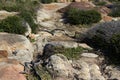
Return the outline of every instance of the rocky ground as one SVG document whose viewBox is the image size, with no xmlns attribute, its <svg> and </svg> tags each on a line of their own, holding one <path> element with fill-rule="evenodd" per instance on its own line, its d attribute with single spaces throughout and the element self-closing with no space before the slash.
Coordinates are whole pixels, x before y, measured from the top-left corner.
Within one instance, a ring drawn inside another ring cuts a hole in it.
<svg viewBox="0 0 120 80">
<path fill-rule="evenodd" d="M 67 24 L 63 24 L 63 20 L 60 13 L 56 12 L 59 9 L 68 5 L 69 3 L 68 4 L 64 3 L 51 3 L 53 4 L 49 4 L 43 5 L 43 8 L 38 10 L 37 17 L 37 23 L 40 25 L 39 30 L 37 34 L 31 34 L 31 36 L 29 36 L 33 41 L 30 42 L 30 39 L 26 38 L 25 36 L 14 34 L 4 33 L 0 33 L 0 45 L 1 43 L 0 50 L 0 80 L 51 80 L 119 80 L 120 78 L 120 74 L 119 67 L 118 67 L 111 65 L 107 65 L 107 64 L 104 58 L 100 52 L 94 51 L 94 49 L 84 43 L 79 43 L 73 38 L 76 33 L 81 33 L 85 32 L 88 28 L 83 28 L 76 26 L 72 26 Z M 68 53 L 72 53 L 71 54 L 68 55 Z M 73 53 L 76 52 L 75 55 Z"/>
</svg>

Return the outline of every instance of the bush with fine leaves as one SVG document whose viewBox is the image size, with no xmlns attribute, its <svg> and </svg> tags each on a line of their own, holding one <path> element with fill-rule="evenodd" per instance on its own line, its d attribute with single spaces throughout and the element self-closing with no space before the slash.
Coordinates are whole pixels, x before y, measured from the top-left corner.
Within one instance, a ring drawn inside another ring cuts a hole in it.
<svg viewBox="0 0 120 80">
<path fill-rule="evenodd" d="M 20 34 L 24 34 L 26 30 L 26 29 L 22 24 L 22 20 L 23 22 L 22 18 L 21 18 L 18 16 L 12 16 L 10 17 L 9 17 L 1 21 L 0 22 L 0 31 L 3 32 L 13 33 Z"/>
<path fill-rule="evenodd" d="M 80 24 L 90 24 L 99 22 L 101 19 L 101 14 L 94 10 L 86 10 L 88 11 L 81 10 L 74 8 L 69 9 L 66 13 L 67 19 L 70 24 L 75 24 L 73 25 Z"/>
<path fill-rule="evenodd" d="M 111 62 L 112 63 L 119 64 L 120 62 L 120 58 L 119 60 L 120 56 L 120 21 L 111 21 L 113 22 L 108 22 L 99 24 L 89 30 L 84 34 L 84 39 L 82 40 L 95 48 L 103 50 L 106 54 L 107 52 L 107 55 L 109 59 Z"/>
</svg>

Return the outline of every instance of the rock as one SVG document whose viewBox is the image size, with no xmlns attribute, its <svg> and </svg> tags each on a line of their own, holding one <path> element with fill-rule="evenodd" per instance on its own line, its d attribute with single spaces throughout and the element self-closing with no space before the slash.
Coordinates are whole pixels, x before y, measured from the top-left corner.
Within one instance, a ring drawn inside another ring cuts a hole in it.
<svg viewBox="0 0 120 80">
<path fill-rule="evenodd" d="M 90 65 L 90 70 L 91 80 L 105 80 L 105 79 L 102 75 L 98 66 L 99 65 L 94 64 L 92 65 Z"/>
<path fill-rule="evenodd" d="M 25 32 L 25 36 L 29 36 L 30 35 L 32 31 L 30 26 L 26 21 L 24 25 L 25 26 L 26 26 L 27 31 Z"/>
<path fill-rule="evenodd" d="M 93 53 L 82 53 L 81 56 L 85 57 L 96 58 L 98 57 L 98 55 Z"/>
<path fill-rule="evenodd" d="M 92 48 L 86 44 L 84 43 L 79 43 L 78 45 L 83 48 L 89 49 L 92 50 L 94 48 Z"/>
<path fill-rule="evenodd" d="M 55 46 L 62 46 L 66 48 L 77 48 L 78 47 L 78 43 L 77 43 L 73 41 L 54 41 L 47 43 Z"/>
<path fill-rule="evenodd" d="M 114 66 L 110 66 L 112 65 L 108 66 L 105 68 L 105 75 L 106 75 L 108 80 L 114 80 L 112 79 L 119 80 L 120 80 L 120 70 L 119 72 L 120 67 Z"/>
<path fill-rule="evenodd" d="M 15 60 L 8 59 L 4 59 L 3 61 L 2 59 L 2 63 L 0 60 L 0 80 L 27 80 L 25 76 L 22 74 L 19 73 L 21 72 L 25 69 L 24 68 L 23 66 L 19 64 L 20 63 Z"/>
<path fill-rule="evenodd" d="M 50 14 L 51 13 L 46 10 L 42 9 L 40 10 L 38 10 L 37 15 L 37 22 L 40 23 L 40 22 L 48 20 L 52 18 L 52 15 Z M 49 14 L 48 15 L 48 13 L 49 13 Z"/>
<path fill-rule="evenodd" d="M 13 59 L 15 58 L 16 59 L 23 63 L 26 62 L 30 62 L 33 58 L 33 52 L 34 50 L 31 43 L 30 42 L 25 36 L 15 34 L 5 33 L 0 33 L 0 40 L 1 42 L 0 43 L 1 47 L 0 45 L 0 50 L 6 50 L 8 53 L 8 58 Z M 20 58 L 22 59 L 19 59 Z"/>
<path fill-rule="evenodd" d="M 55 35 L 53 36 L 60 36 L 65 35 L 65 31 L 63 30 L 55 30 L 53 34 Z"/>
<path fill-rule="evenodd" d="M 45 46 L 48 42 L 47 38 L 45 37 L 39 36 L 39 38 L 38 36 L 34 45 L 34 46 L 35 53 L 40 53 L 42 56 L 43 50 Z"/>
<path fill-rule="evenodd" d="M 0 50 L 0 58 L 7 58 L 8 56 L 8 52 L 5 50 Z"/>
<path fill-rule="evenodd" d="M 24 64 L 24 62 L 29 62 L 33 60 L 33 55 L 32 57 L 33 53 L 27 50 L 16 50 L 15 54 L 13 54 L 15 55 L 8 58 L 13 59 L 15 59 L 19 61 Z"/>
<path fill-rule="evenodd" d="M 79 80 L 83 79 L 84 80 L 90 80 L 89 66 L 86 62 L 79 60 L 75 61 L 72 63 L 74 70 L 75 68 L 74 74 L 75 72 L 75 77 Z"/>
<path fill-rule="evenodd" d="M 48 63 L 46 67 L 51 74 L 56 77 L 67 77 L 71 75 L 72 73 L 72 66 L 71 65 L 65 56 L 61 54 L 54 54 L 56 55 L 52 55 L 49 59 Z"/>
<path fill-rule="evenodd" d="M 52 21 L 46 21 L 38 23 L 41 25 L 39 26 L 45 27 L 51 29 L 55 29 L 57 27 L 53 24 L 56 24 Z"/>
<path fill-rule="evenodd" d="M 9 16 L 13 16 L 19 13 L 17 12 L 8 12 L 4 10 L 1 10 L 0 13 L 0 20 L 2 20 L 8 17 Z"/>
<path fill-rule="evenodd" d="M 49 32 L 45 31 L 41 31 L 37 33 L 42 37 L 47 38 L 52 37 L 52 34 Z"/>
</svg>

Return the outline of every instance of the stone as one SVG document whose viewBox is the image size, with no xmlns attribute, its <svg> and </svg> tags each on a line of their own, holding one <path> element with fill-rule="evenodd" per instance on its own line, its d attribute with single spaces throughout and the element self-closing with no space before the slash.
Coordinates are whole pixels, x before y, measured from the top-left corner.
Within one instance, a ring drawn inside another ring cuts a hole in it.
<svg viewBox="0 0 120 80">
<path fill-rule="evenodd" d="M 8 56 L 8 52 L 5 50 L 0 50 L 0 58 L 7 58 Z"/>
<path fill-rule="evenodd" d="M 63 35 L 65 35 L 65 31 L 63 30 L 55 30 L 53 34 L 55 35 L 53 36 L 58 36 L 59 37 Z"/>
<path fill-rule="evenodd" d="M 93 64 L 91 65 L 90 66 L 90 70 L 91 80 L 106 80 L 102 75 L 100 71 L 100 68 L 97 66 L 99 65 Z"/>
<path fill-rule="evenodd" d="M 46 67 L 51 74 L 56 77 L 67 77 L 71 75 L 72 73 L 72 67 L 68 60 L 64 55 L 60 54 L 54 54 L 56 55 L 52 55 L 49 59 L 48 63 Z"/>
<path fill-rule="evenodd" d="M 48 42 L 47 38 L 44 36 L 40 36 L 38 37 L 37 38 L 35 44 L 34 42 L 34 47 L 35 53 L 40 53 L 42 56 L 43 51 L 45 46 Z M 41 35 L 42 35 L 42 34 L 41 33 Z"/>
<path fill-rule="evenodd" d="M 25 36 L 29 36 L 32 32 L 32 30 L 30 26 L 26 21 L 24 24 L 24 26 L 26 26 L 27 31 L 25 32 Z"/>
<path fill-rule="evenodd" d="M 75 77 L 76 75 L 77 79 L 79 79 L 82 80 L 80 79 L 86 80 L 90 80 L 89 67 L 89 65 L 85 62 L 81 60 L 76 60 L 78 61 L 73 61 L 72 65 L 75 70 L 74 69 Z"/>
<path fill-rule="evenodd" d="M 62 46 L 66 48 L 77 48 L 78 47 L 78 43 L 77 43 L 73 41 L 54 41 L 47 43 L 55 46 Z"/>
<path fill-rule="evenodd" d="M 30 42 L 25 36 L 16 34 L 4 33 L 0 33 L 0 40 L 1 42 L 0 43 L 1 47 L 0 45 L 0 50 L 6 50 L 8 53 L 8 58 L 13 59 L 15 58 L 16 59 L 21 61 L 22 63 L 31 61 L 33 58 L 33 52 L 34 50 L 31 43 Z M 18 58 L 22 57 L 21 58 L 21 59 Z M 21 60 L 22 58 L 22 62 Z"/>
<path fill-rule="evenodd" d="M 120 78 L 120 70 L 119 72 L 120 67 L 110 65 L 106 67 L 105 70 L 105 75 L 106 75 L 108 80 L 113 80 L 114 79 L 119 80 Z"/>
<path fill-rule="evenodd" d="M 0 20 L 2 20 L 10 16 L 14 16 L 15 15 L 19 13 L 17 12 L 9 12 L 4 10 L 0 10 Z"/>
<path fill-rule="evenodd" d="M 47 38 L 52 37 L 52 34 L 49 32 L 45 31 L 41 31 L 37 33 L 42 37 Z"/>
<path fill-rule="evenodd" d="M 88 45 L 84 43 L 79 43 L 78 45 L 83 48 L 84 48 L 92 50 L 93 48 Z"/>
<path fill-rule="evenodd" d="M 24 75 L 19 72 L 21 72 L 25 69 L 24 68 L 23 66 L 19 64 L 20 63 L 15 60 L 8 59 L 4 59 L 4 61 L 3 59 L 1 63 L 0 61 L 0 80 L 27 80 L 25 76 Z"/>
<path fill-rule="evenodd" d="M 49 12 L 43 9 L 39 10 L 38 9 L 37 16 L 37 22 L 39 23 L 43 21 L 45 21 L 51 19 L 52 15 L 47 13 L 49 13 Z"/>
<path fill-rule="evenodd" d="M 33 55 L 32 57 L 33 53 L 28 51 L 29 50 L 16 50 L 16 54 L 15 52 L 14 56 L 10 56 L 9 59 L 15 59 L 19 61 L 24 64 L 24 62 L 29 62 L 33 60 Z"/>
<path fill-rule="evenodd" d="M 95 58 L 99 57 L 98 56 L 97 54 L 91 53 L 82 53 L 81 56 L 84 57 Z"/>
</svg>

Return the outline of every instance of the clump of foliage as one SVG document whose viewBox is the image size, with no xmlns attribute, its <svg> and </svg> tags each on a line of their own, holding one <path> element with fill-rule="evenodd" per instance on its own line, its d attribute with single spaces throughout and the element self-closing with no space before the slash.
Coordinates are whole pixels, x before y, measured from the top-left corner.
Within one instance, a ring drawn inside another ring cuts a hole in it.
<svg viewBox="0 0 120 80">
<path fill-rule="evenodd" d="M 102 6 L 106 5 L 106 2 L 105 1 L 101 1 L 96 3 L 95 4 L 95 5 Z"/>
<path fill-rule="evenodd" d="M 113 17 L 120 17 L 120 4 L 114 4 L 114 8 L 113 6 L 112 11 L 109 15 Z"/>
<path fill-rule="evenodd" d="M 54 47 L 54 53 L 57 54 L 62 54 L 68 58 L 69 59 L 76 59 L 80 58 L 80 54 L 85 50 L 88 50 L 81 47 L 74 48 L 70 48 L 58 47 Z"/>
<path fill-rule="evenodd" d="M 67 19 L 70 24 L 75 24 L 73 25 L 80 24 L 90 24 L 99 22 L 101 19 L 101 14 L 94 10 L 86 10 L 88 11 L 81 10 L 74 8 L 70 8 L 66 13 Z"/>
<path fill-rule="evenodd" d="M 16 11 L 20 13 L 19 16 L 25 20 L 27 22 L 28 22 L 32 30 L 32 32 L 34 32 L 35 34 L 37 27 L 37 25 L 34 20 L 35 20 L 36 16 L 36 9 L 40 7 L 40 1 L 38 0 L 13 0 L 15 1 L 9 0 L 1 0 L 0 3 L 0 10 L 6 10 L 10 12 L 12 11 Z"/>
<path fill-rule="evenodd" d="M 110 62 L 110 63 L 119 64 L 120 62 L 120 58 L 119 60 L 120 54 L 120 22 L 118 21 L 111 21 L 113 22 L 108 22 L 100 24 L 92 28 L 85 34 L 85 39 L 84 37 L 83 41 L 89 44 L 95 48 L 103 50 L 106 54 L 105 55 L 109 58 Z"/>
<path fill-rule="evenodd" d="M 42 3 L 49 3 L 53 2 L 53 0 L 41 0 Z"/>
<path fill-rule="evenodd" d="M 24 34 L 26 31 L 26 29 L 22 24 L 23 19 L 18 16 L 10 16 L 12 17 L 8 17 L 8 18 L 1 21 L 0 22 L 0 31 L 4 32 L 13 33 L 20 34 Z"/>
</svg>

